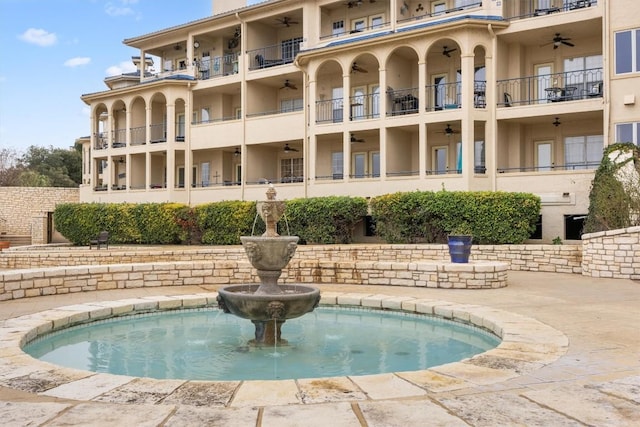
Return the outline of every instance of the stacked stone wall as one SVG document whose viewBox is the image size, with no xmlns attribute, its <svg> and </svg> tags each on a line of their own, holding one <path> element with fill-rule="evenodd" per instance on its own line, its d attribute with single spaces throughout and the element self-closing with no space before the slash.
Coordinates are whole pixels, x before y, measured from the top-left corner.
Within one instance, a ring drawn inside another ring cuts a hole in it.
<svg viewBox="0 0 640 427">
<path fill-rule="evenodd" d="M 14 250 L 0 252 L 0 269 L 16 269 L 50 267 L 68 265 L 114 264 L 183 261 L 210 261 L 219 260 L 242 261 L 247 260 L 242 247 L 238 246 L 208 248 L 200 247 L 196 249 L 187 247 L 155 248 L 132 248 L 111 246 L 109 250 L 90 250 L 86 247 L 48 249 L 44 251 Z M 474 262 L 491 261 L 508 263 L 510 270 L 527 271 L 537 271 L 582 274 L 581 245 L 473 245 L 470 261 Z M 338 262 L 425 262 L 434 261 L 447 262 L 449 258 L 447 246 L 438 244 L 422 245 L 354 244 L 350 245 L 302 245 L 298 247 L 294 260 Z"/>
<path fill-rule="evenodd" d="M 584 275 L 597 278 L 623 278 L 635 280 L 640 280 L 640 226 L 630 228 L 593 233 L 583 235 L 583 251 L 582 270 Z"/>
<path fill-rule="evenodd" d="M 58 203 L 79 203 L 79 189 L 75 188 L 31 187 L 0 187 L 0 231 L 10 235 L 31 236 L 31 244 L 37 244 L 46 243 L 47 233 L 46 223 L 48 212 L 53 212 Z"/>
<path fill-rule="evenodd" d="M 0 272 L 0 301 L 50 295 L 56 295 L 91 291 L 169 286 L 216 286 L 257 282 L 256 271 L 245 261 L 222 261 L 200 262 L 166 262 L 142 264 L 127 264 L 60 267 Z M 489 289 L 507 286 L 507 264 L 490 262 L 462 264 L 443 263 L 365 262 L 296 261 L 291 263 L 280 278 L 280 283 L 292 284 L 299 283 L 327 283 L 361 285 L 382 285 L 437 288 L 477 289 Z"/>
</svg>

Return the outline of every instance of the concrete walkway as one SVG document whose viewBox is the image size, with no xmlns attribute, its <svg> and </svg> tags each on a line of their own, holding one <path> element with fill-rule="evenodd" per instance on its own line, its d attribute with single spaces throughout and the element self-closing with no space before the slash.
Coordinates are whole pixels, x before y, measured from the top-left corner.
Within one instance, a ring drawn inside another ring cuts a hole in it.
<svg viewBox="0 0 640 427">
<path fill-rule="evenodd" d="M 467 426 L 565 426 L 636 426 L 640 416 L 640 283 L 627 280 L 592 279 L 574 275 L 515 272 L 510 271 L 508 288 L 489 290 L 451 290 L 395 287 L 322 285 L 321 291 L 404 296 L 486 306 L 533 318 L 563 332 L 569 339 L 569 350 L 557 360 L 503 381 L 478 381 L 470 386 L 451 390 L 427 390 L 420 396 L 377 399 L 370 396 L 352 400 L 318 404 L 252 405 L 237 407 L 200 407 L 168 402 L 161 404 L 113 404 L 94 400 L 65 399 L 0 386 L 0 423 L 4 426 L 48 425 L 119 426 L 126 425 L 147 426 L 223 425 L 228 426 Z M 180 287 L 94 292 L 0 302 L 0 320 L 73 304 L 147 296 L 192 294 L 215 291 L 214 287 Z M 356 384 L 367 379 L 356 378 Z M 80 396 L 83 390 L 74 390 Z"/>
</svg>

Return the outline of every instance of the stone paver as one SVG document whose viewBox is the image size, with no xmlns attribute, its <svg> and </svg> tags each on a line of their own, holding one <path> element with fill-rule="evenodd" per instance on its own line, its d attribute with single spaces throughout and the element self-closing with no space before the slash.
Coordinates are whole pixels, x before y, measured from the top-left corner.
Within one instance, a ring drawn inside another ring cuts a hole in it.
<svg viewBox="0 0 640 427">
<path fill-rule="evenodd" d="M 436 311 L 504 332 L 507 341 L 497 349 L 471 359 L 426 370 L 374 376 L 288 381 L 207 382 L 171 380 L 129 379 L 124 383 L 98 379 L 103 376 L 34 363 L 14 351 L 16 338 L 22 331 L 11 318 L 30 314 L 30 327 L 48 328 L 42 322 L 64 322 L 64 315 L 83 316 L 82 304 L 90 304 L 93 316 L 104 317 L 106 307 L 114 313 L 161 305 L 176 307 L 175 296 L 190 295 L 188 304 L 199 304 L 215 295 L 216 286 L 192 286 L 112 290 L 0 302 L 0 344 L 0 418 L 2 426 L 106 426 L 116 425 L 165 426 L 210 425 L 292 426 L 305 425 L 359 426 L 460 425 L 490 426 L 501 425 L 560 425 L 635 426 L 640 418 L 640 315 L 640 283 L 628 280 L 594 279 L 576 275 L 509 271 L 509 287 L 495 290 L 454 290 L 352 285 L 320 285 L 324 302 L 375 305 L 392 308 L 422 300 L 420 309 Z M 128 308 L 112 301 L 128 299 Z"/>
</svg>

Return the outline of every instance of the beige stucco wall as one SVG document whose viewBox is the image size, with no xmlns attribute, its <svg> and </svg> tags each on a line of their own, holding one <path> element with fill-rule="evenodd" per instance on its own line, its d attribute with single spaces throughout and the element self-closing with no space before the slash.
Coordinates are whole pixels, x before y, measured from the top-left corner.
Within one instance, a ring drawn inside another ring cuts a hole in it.
<svg viewBox="0 0 640 427">
<path fill-rule="evenodd" d="M 79 190 L 75 188 L 29 187 L 0 187 L 0 216 L 4 221 L 0 220 L 0 230 L 9 235 L 31 235 L 32 244 L 46 243 L 47 233 L 47 214 L 54 211 L 57 204 L 62 203 L 74 203 L 79 202 Z"/>
</svg>

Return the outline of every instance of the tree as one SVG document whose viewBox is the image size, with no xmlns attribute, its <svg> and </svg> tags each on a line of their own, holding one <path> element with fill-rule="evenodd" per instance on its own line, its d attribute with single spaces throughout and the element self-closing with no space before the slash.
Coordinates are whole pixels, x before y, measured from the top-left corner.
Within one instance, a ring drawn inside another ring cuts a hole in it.
<svg viewBox="0 0 640 427">
<path fill-rule="evenodd" d="M 51 146 L 48 148 L 35 146 L 30 146 L 20 160 L 24 168 L 37 174 L 26 177 L 25 181 L 33 183 L 35 176 L 40 175 L 45 177 L 48 181 L 48 186 L 59 187 L 77 187 L 82 181 L 82 160 L 81 147 L 77 147 L 70 149 L 55 148 Z M 35 179 L 35 182 L 45 183 L 45 181 L 41 179 Z"/>
<path fill-rule="evenodd" d="M 22 169 L 19 164 L 18 152 L 14 149 L 8 148 L 0 148 L 0 186 L 19 186 L 19 179 Z"/>
</svg>

